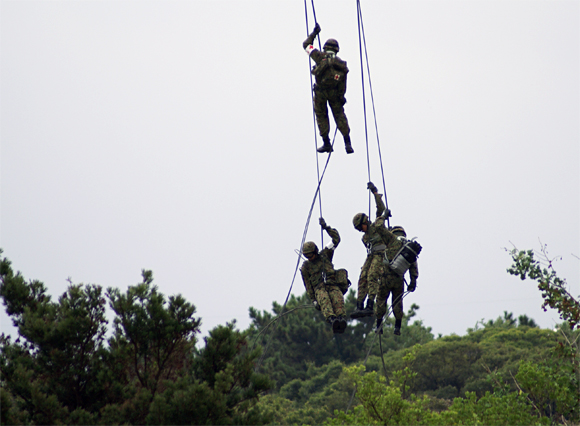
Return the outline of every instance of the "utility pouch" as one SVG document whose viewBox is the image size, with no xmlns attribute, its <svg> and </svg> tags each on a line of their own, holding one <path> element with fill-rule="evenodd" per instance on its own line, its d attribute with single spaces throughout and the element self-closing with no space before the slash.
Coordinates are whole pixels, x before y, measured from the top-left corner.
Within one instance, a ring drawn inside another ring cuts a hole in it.
<svg viewBox="0 0 580 426">
<path fill-rule="evenodd" d="M 339 269 L 335 271 L 335 280 L 337 285 L 343 294 L 343 295 L 346 294 L 351 284 L 350 280 L 348 278 L 348 273 L 346 269 Z"/>
<path fill-rule="evenodd" d="M 377 254 L 383 252 L 388 247 L 384 244 L 380 244 L 372 246 L 371 251 L 372 254 Z"/>
</svg>

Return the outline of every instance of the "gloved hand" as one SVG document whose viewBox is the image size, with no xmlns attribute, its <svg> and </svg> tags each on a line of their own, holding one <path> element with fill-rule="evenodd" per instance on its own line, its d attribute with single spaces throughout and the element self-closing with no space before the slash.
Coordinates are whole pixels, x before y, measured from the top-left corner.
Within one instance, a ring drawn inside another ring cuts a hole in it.
<svg viewBox="0 0 580 426">
<path fill-rule="evenodd" d="M 378 191 L 376 187 L 372 182 L 368 182 L 367 186 L 367 190 L 368 188 L 372 193 L 376 193 Z"/>
<path fill-rule="evenodd" d="M 321 217 L 319 220 L 319 222 L 323 230 L 324 228 L 324 230 L 328 227 L 324 219 Z"/>
<path fill-rule="evenodd" d="M 316 310 L 321 311 L 321 308 L 317 301 L 313 301 L 313 304 Z"/>
<path fill-rule="evenodd" d="M 391 211 L 390 209 L 386 209 L 384 213 L 383 212 L 383 216 L 386 218 L 388 218 L 392 217 Z"/>
<path fill-rule="evenodd" d="M 316 23 L 314 28 L 312 32 L 315 36 L 319 34 L 321 31 L 321 29 L 318 23 Z"/>
<path fill-rule="evenodd" d="M 410 292 L 414 292 L 416 289 L 417 281 L 416 277 L 411 277 L 410 283 L 408 285 L 407 290 Z"/>
</svg>

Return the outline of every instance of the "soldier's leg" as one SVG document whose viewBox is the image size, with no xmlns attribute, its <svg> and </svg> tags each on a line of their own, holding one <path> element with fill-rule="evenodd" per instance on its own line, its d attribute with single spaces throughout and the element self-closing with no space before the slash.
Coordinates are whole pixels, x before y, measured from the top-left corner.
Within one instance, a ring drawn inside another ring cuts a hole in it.
<svg viewBox="0 0 580 426">
<path fill-rule="evenodd" d="M 343 108 L 342 98 L 338 99 L 334 98 L 329 99 L 328 103 L 330 104 L 331 110 L 337 127 L 343 136 L 347 136 L 350 134 L 350 130 L 347 118 L 344 112 L 344 106 Z"/>
<path fill-rule="evenodd" d="M 349 154 L 353 153 L 354 151 L 351 144 L 350 135 L 350 130 L 346 116 L 344 112 L 344 107 L 343 107 L 345 99 L 342 96 L 338 98 L 334 97 L 328 100 L 332 111 L 335 122 L 344 139 L 346 152 Z"/>
<path fill-rule="evenodd" d="M 342 292 L 337 286 L 328 286 L 327 288 L 336 318 L 338 318 L 332 323 L 334 333 L 343 333 L 347 327 L 346 316 L 345 318 L 344 300 Z"/>
<path fill-rule="evenodd" d="M 404 314 L 403 309 L 403 298 L 404 288 L 403 279 L 397 276 L 394 285 L 392 292 L 392 305 L 393 313 L 395 317 L 395 325 L 394 334 L 399 335 L 401 330 L 402 320 Z"/>
<path fill-rule="evenodd" d="M 344 299 L 342 292 L 337 286 L 327 286 L 328 293 L 332 304 L 333 311 L 335 316 L 345 316 Z"/>
<path fill-rule="evenodd" d="M 366 311 L 364 307 L 364 302 L 367 296 L 368 292 L 368 283 L 367 279 L 368 271 L 370 264 L 371 260 L 371 256 L 367 256 L 360 273 L 358 284 L 357 297 L 356 308 L 350 316 L 353 319 L 357 319 L 362 317 L 369 316 L 369 312 Z"/>
<path fill-rule="evenodd" d="M 327 104 L 327 98 L 322 91 L 314 91 L 314 108 L 316 119 L 318 125 L 320 136 L 324 139 L 328 139 L 329 131 L 329 124 Z"/>
<path fill-rule="evenodd" d="M 375 331 L 382 334 L 382 330 L 381 326 L 384 316 L 386 312 L 386 306 L 387 300 L 389 296 L 390 291 L 387 285 L 386 279 L 387 278 L 383 277 L 379 289 L 377 296 L 376 302 L 376 327 Z"/>
<path fill-rule="evenodd" d="M 315 290 L 316 299 L 321 308 L 321 312 L 327 321 L 329 317 L 334 316 L 334 313 L 331 301 L 328 293 L 324 287 Z"/>
<path fill-rule="evenodd" d="M 367 276 L 368 286 L 368 297 L 369 301 L 374 300 L 378 292 L 382 276 L 384 275 L 384 268 L 383 257 L 380 255 L 373 255 L 370 263 Z"/>
<path fill-rule="evenodd" d="M 390 293 L 390 289 L 386 285 L 386 283 L 381 283 L 381 286 L 379 287 L 379 291 L 377 295 L 376 302 L 376 314 L 377 320 L 382 319 L 386 313 L 387 309 L 387 300 Z"/>
<path fill-rule="evenodd" d="M 367 278 L 370 265 L 372 260 L 372 256 L 367 256 L 367 257 L 362 267 L 358 282 L 357 301 L 358 302 L 364 303 L 368 293 L 368 282 Z"/>
</svg>

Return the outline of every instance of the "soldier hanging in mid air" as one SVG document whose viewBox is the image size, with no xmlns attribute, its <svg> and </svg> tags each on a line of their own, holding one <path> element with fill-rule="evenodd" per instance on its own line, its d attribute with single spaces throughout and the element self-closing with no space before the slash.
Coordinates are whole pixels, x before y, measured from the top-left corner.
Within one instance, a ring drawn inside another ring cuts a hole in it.
<svg viewBox="0 0 580 426">
<path fill-rule="evenodd" d="M 329 136 L 329 123 L 327 103 L 330 105 L 336 124 L 344 139 L 346 152 L 350 154 L 354 152 L 349 135 L 350 130 L 344 110 L 347 74 L 349 70 L 346 63 L 336 55 L 339 51 L 339 46 L 337 40 L 328 38 L 323 47 L 323 53 L 313 47 L 312 43 L 321 30 L 317 23 L 314 30 L 303 43 L 303 47 L 316 64 L 312 71 L 316 81 L 314 88 L 314 109 L 320 133 L 324 144 L 316 150 L 321 153 L 333 151 Z"/>
<path fill-rule="evenodd" d="M 379 194 L 375 185 L 370 181 L 366 187 L 374 194 L 377 209 L 376 212 L 376 220 L 371 223 L 367 215 L 363 213 L 356 214 L 353 219 L 353 226 L 359 231 L 364 233 L 362 240 L 367 249 L 367 257 L 361 271 L 358 283 L 357 300 L 356 309 L 351 315 L 352 319 L 374 315 L 374 304 L 375 298 L 378 293 L 381 280 L 388 266 L 384 262 L 386 248 L 397 238 L 385 226 L 384 222 L 391 214 L 382 200 L 382 194 Z M 364 306 L 364 302 L 368 294 L 368 299 L 366 309 Z"/>
<path fill-rule="evenodd" d="M 404 277 L 405 272 L 404 268 L 397 268 L 397 255 L 401 254 L 403 248 L 408 242 L 404 228 L 400 226 L 395 226 L 389 229 L 396 237 L 388 246 L 385 253 L 387 260 L 395 261 L 395 267 L 388 266 L 379 287 L 376 302 L 376 332 L 382 334 L 382 329 L 381 324 L 386 311 L 386 301 L 391 294 L 391 305 L 395 319 L 394 335 L 400 335 L 402 320 L 404 314 L 403 309 Z M 407 287 L 408 292 L 414 292 L 416 288 L 418 275 L 418 271 L 417 260 L 407 265 L 409 268 L 410 282 Z M 415 251 L 420 251 L 420 247 L 418 243 L 410 242 Z M 400 259 L 405 262 L 405 259 Z M 418 250 L 416 246 L 419 246 Z"/>
<path fill-rule="evenodd" d="M 347 289 L 341 288 L 348 279 L 345 274 L 346 270 L 335 270 L 332 261 L 334 250 L 340 242 L 340 237 L 337 230 L 327 225 L 323 218 L 320 218 L 320 224 L 332 239 L 332 243 L 328 246 L 319 252 L 315 242 L 305 242 L 302 249 L 303 254 L 307 259 L 303 264 L 301 268 L 301 274 L 306 290 L 316 309 L 320 310 L 326 319 L 332 326 L 334 333 L 343 333 L 347 325 L 345 317 L 345 312 L 343 294 Z"/>
</svg>

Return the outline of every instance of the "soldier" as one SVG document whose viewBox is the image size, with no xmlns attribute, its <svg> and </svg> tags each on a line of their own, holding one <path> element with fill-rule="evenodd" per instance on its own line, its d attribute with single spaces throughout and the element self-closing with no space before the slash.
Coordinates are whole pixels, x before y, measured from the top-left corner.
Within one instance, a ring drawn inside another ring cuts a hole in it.
<svg viewBox="0 0 580 426">
<path fill-rule="evenodd" d="M 391 304 L 395 319 L 394 335 L 400 335 L 403 315 L 404 276 L 400 275 L 389 267 L 386 267 L 386 273 L 381 282 L 377 296 L 376 321 L 376 327 L 375 331 L 382 334 L 381 324 L 386 311 L 386 303 L 390 293 L 391 296 Z M 406 233 L 403 227 L 399 226 L 390 228 L 391 233 L 397 237 L 387 246 L 386 255 L 390 261 L 394 258 L 406 242 Z M 411 264 L 409 269 L 410 281 L 406 289 L 410 292 L 414 292 L 416 288 L 418 273 L 418 267 L 416 261 Z"/>
<path fill-rule="evenodd" d="M 302 252 L 307 259 L 303 264 L 301 268 L 301 274 L 306 290 L 316 309 L 320 310 L 327 321 L 331 324 L 334 333 L 343 333 L 347 325 L 345 315 L 343 293 L 339 287 L 337 281 L 336 273 L 332 261 L 334 250 L 340 242 L 340 237 L 337 230 L 328 226 L 322 217 L 319 223 L 332 239 L 332 243 L 319 252 L 315 242 L 307 242 L 303 244 Z"/>
<path fill-rule="evenodd" d="M 385 227 L 384 222 L 391 214 L 382 200 L 382 195 L 378 193 L 376 186 L 371 182 L 366 186 L 374 195 L 377 208 L 375 221 L 371 224 L 368 217 L 365 213 L 357 213 L 353 219 L 353 226 L 359 231 L 364 233 L 362 239 L 363 243 L 367 248 L 368 255 L 362 268 L 358 282 L 357 303 L 355 311 L 351 314 L 351 318 L 355 319 L 373 315 L 374 305 L 375 298 L 379 290 L 381 279 L 386 270 L 385 257 L 386 248 L 397 238 Z M 368 299 L 366 309 L 364 306 L 364 301 L 368 294 Z"/>
<path fill-rule="evenodd" d="M 339 52 L 339 46 L 336 39 L 328 39 L 324 44 L 322 53 L 311 45 L 321 30 L 317 23 L 314 30 L 303 43 L 303 47 L 316 64 L 312 71 L 316 81 L 314 88 L 314 109 L 320 133 L 324 144 L 316 150 L 321 153 L 333 151 L 329 136 L 329 123 L 327 103 L 330 105 L 336 124 L 344 139 L 346 152 L 350 154 L 354 152 L 349 135 L 350 129 L 344 111 L 346 84 L 348 70 L 346 62 L 335 55 Z"/>
</svg>

